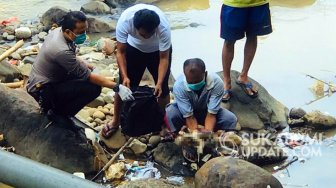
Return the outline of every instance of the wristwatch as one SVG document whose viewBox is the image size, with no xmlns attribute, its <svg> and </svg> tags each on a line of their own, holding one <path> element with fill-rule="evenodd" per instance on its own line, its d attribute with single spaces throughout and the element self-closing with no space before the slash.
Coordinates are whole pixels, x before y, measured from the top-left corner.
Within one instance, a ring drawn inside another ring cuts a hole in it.
<svg viewBox="0 0 336 188">
<path fill-rule="evenodd" d="M 119 92 L 119 85 L 121 84 L 116 84 L 114 88 L 112 88 L 113 91 L 117 93 Z"/>
</svg>

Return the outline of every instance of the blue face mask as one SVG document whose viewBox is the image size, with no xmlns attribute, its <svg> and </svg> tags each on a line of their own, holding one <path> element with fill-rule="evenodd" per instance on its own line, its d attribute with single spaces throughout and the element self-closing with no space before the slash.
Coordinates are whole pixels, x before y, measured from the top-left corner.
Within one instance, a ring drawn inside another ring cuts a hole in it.
<svg viewBox="0 0 336 188">
<path fill-rule="evenodd" d="M 86 32 L 83 33 L 79 35 L 77 35 L 71 31 L 76 37 L 74 41 L 76 43 L 74 44 L 80 45 L 78 44 L 83 44 L 86 40 Z"/>
<path fill-rule="evenodd" d="M 201 82 L 194 84 L 187 84 L 188 88 L 194 91 L 198 91 L 202 89 L 205 85 L 206 83 L 204 78 Z"/>
</svg>

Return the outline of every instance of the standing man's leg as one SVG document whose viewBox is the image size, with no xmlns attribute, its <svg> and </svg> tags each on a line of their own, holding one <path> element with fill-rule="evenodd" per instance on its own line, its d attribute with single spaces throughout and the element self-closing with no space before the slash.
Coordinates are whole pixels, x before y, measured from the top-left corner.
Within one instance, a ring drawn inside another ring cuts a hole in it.
<svg viewBox="0 0 336 188">
<path fill-rule="evenodd" d="M 165 76 L 164 80 L 162 84 L 162 92 L 161 97 L 158 98 L 158 103 L 160 107 L 164 112 L 165 110 L 166 105 L 170 103 L 170 97 L 169 92 L 170 94 L 169 87 L 169 78 L 171 71 L 172 51 L 172 47 L 170 50 L 168 63 L 169 63 L 167 72 Z M 155 84 L 157 83 L 158 79 L 158 70 L 160 61 L 160 57 L 159 52 L 155 52 L 148 55 L 146 59 L 148 60 L 147 67 L 149 71 L 153 77 Z"/>
<path fill-rule="evenodd" d="M 223 102 L 227 102 L 230 98 L 231 80 L 230 74 L 232 62 L 234 58 L 234 52 L 235 42 L 240 39 L 244 38 L 245 34 L 246 18 L 247 14 L 245 9 L 241 8 L 237 8 L 223 5 L 221 11 L 221 29 L 220 34 L 221 38 L 225 40 L 223 45 L 222 54 L 223 77 L 224 77 L 224 90 Z"/>
<path fill-rule="evenodd" d="M 260 36 L 270 34 L 272 31 L 271 19 L 270 14 L 269 4 L 265 4 L 260 6 L 248 8 L 249 14 L 247 27 L 246 34 L 247 37 L 244 52 L 244 63 L 243 68 L 240 75 L 238 79 L 241 83 L 245 84 L 245 91 L 248 95 L 252 96 L 257 94 L 257 89 L 249 82 L 248 76 L 249 70 L 255 56 L 258 41 L 257 36 Z"/>
<path fill-rule="evenodd" d="M 244 50 L 244 61 L 243 68 L 240 75 L 238 79 L 239 81 L 245 84 L 249 83 L 248 77 L 248 73 L 251 65 L 255 56 L 256 51 L 257 47 L 257 36 L 247 36 L 247 37 Z M 248 95 L 252 95 L 257 91 L 253 88 L 246 88 Z"/>
<path fill-rule="evenodd" d="M 133 88 L 138 86 L 140 82 L 146 67 L 146 65 L 144 61 L 144 57 L 145 57 L 144 53 L 133 47 L 128 44 L 127 45 L 126 52 L 127 74 L 130 80 L 130 84 L 131 88 Z M 120 123 L 120 117 L 122 104 L 122 100 L 118 94 L 115 94 L 114 101 L 114 111 L 113 120 L 106 125 L 103 130 L 103 136 L 107 138 L 111 136 L 119 127 Z M 121 75 L 119 75 L 120 80 L 119 82 L 121 85 L 123 81 Z"/>
<path fill-rule="evenodd" d="M 222 54 L 223 78 L 224 76 L 224 90 L 226 91 L 223 97 L 224 100 L 230 98 L 230 93 L 228 92 L 231 88 L 231 79 L 230 75 L 232 62 L 234 58 L 234 52 L 235 40 L 234 42 L 226 41 L 226 39 L 223 45 Z"/>
</svg>

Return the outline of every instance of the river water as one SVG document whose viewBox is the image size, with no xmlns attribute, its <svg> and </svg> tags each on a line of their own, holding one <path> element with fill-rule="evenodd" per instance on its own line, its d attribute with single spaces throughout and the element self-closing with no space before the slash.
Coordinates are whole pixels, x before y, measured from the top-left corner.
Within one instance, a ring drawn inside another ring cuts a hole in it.
<svg viewBox="0 0 336 188">
<path fill-rule="evenodd" d="M 308 105 L 306 104 L 316 98 L 310 89 L 316 81 L 306 76 L 307 74 L 328 82 L 336 83 L 336 0 L 272 0 L 271 5 L 272 19 L 274 31 L 270 36 L 260 37 L 257 53 L 250 71 L 250 76 L 257 80 L 277 99 L 289 107 L 301 107 L 309 111 L 317 109 L 330 114 L 336 117 L 336 94 L 327 96 Z M 173 75 L 177 76 L 182 73 L 182 65 L 185 59 L 195 57 L 202 58 L 206 63 L 208 71 L 214 72 L 221 71 L 221 51 L 223 40 L 219 38 L 219 19 L 221 0 L 169 0 L 157 4 L 167 13 L 173 28 L 172 37 L 174 51 L 172 69 Z M 304 164 L 296 163 L 289 167 L 289 173 L 279 172 L 274 175 L 287 187 L 300 187 L 331 188 L 336 187 L 336 151 L 334 147 L 319 145 L 322 155 L 309 157 Z M 52 6 L 59 5 L 74 10 L 79 10 L 81 5 L 90 0 L 16 0 L 10 1 L 0 0 L 0 20 L 15 16 L 22 20 L 34 19 Z M 237 41 L 233 69 L 241 70 L 243 59 L 243 49 L 245 40 Z M 334 137 L 335 131 L 328 133 L 328 137 Z"/>
</svg>

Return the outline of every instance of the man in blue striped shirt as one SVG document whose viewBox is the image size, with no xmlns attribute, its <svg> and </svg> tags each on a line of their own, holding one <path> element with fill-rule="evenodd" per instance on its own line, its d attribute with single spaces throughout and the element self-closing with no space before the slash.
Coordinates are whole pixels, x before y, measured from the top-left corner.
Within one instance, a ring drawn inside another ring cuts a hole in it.
<svg viewBox="0 0 336 188">
<path fill-rule="evenodd" d="M 237 122 L 236 116 L 231 112 L 221 107 L 221 101 L 224 94 L 224 84 L 220 77 L 216 74 L 207 74 L 204 62 L 200 59 L 189 59 L 184 62 L 184 74 L 178 78 L 174 85 L 173 91 L 175 98 L 175 102 L 167 106 L 166 111 L 166 118 L 170 131 L 175 132 L 180 130 L 185 124 L 190 131 L 198 131 L 198 125 L 203 125 L 205 128 L 200 131 L 211 132 L 221 130 L 235 130 Z"/>
</svg>

